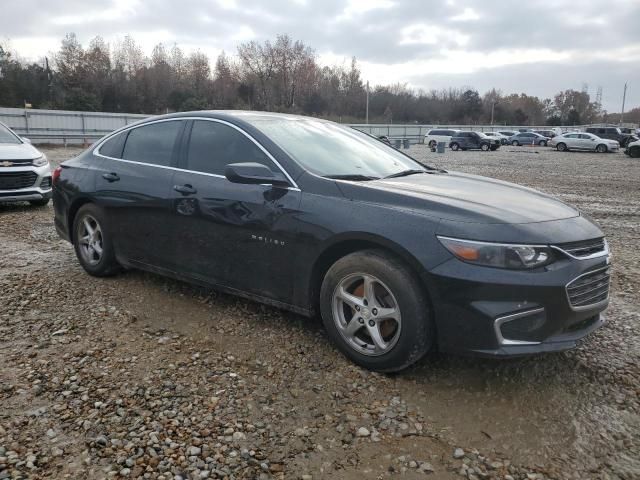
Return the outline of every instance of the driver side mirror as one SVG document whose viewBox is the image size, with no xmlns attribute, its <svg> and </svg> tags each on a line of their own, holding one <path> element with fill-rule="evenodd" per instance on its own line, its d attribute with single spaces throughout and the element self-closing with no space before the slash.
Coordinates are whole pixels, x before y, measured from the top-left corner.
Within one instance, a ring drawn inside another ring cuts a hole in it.
<svg viewBox="0 0 640 480">
<path fill-rule="evenodd" d="M 29 138 L 25 137 L 20 137 L 22 141 L 28 144 L 32 144 L 32 142 Z"/>
<path fill-rule="evenodd" d="M 253 162 L 247 162 L 245 163 L 240 163 L 228 164 L 225 169 L 225 176 L 231 183 L 246 184 L 267 184 L 277 186 L 288 186 L 290 182 L 280 173 L 275 173 L 265 165 Z"/>
</svg>

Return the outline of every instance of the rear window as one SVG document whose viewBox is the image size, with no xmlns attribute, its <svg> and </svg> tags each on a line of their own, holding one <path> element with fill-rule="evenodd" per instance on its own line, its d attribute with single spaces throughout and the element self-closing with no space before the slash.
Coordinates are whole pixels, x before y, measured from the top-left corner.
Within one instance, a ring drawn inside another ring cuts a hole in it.
<svg viewBox="0 0 640 480">
<path fill-rule="evenodd" d="M 128 160 L 135 161 L 162 166 L 170 166 L 174 146 L 180 129 L 182 125 L 182 121 L 165 121 L 135 128 L 129 132 L 124 148 L 122 158 Z"/>
<path fill-rule="evenodd" d="M 123 133 L 116 135 L 108 140 L 100 147 L 99 152 L 102 155 L 107 156 L 113 158 L 121 159 L 124 146 L 125 142 L 128 132 L 123 132 Z"/>
</svg>

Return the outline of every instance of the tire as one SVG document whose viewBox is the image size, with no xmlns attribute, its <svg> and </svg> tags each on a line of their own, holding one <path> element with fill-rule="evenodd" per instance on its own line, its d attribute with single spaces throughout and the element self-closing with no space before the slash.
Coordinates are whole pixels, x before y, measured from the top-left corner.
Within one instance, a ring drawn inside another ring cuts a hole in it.
<svg viewBox="0 0 640 480">
<path fill-rule="evenodd" d="M 507 145 L 508 143 L 509 142 L 505 139 L 501 139 L 501 145 Z"/>
<path fill-rule="evenodd" d="M 434 344 L 435 330 L 426 292 L 414 273 L 399 259 L 380 250 L 365 250 L 347 255 L 335 262 L 325 275 L 320 294 L 320 307 L 323 323 L 331 340 L 341 352 L 355 363 L 370 370 L 381 372 L 392 372 L 402 370 L 422 358 Z M 381 321 L 375 319 L 384 308 L 391 317 Z M 372 285 L 370 291 L 375 293 L 367 295 L 365 285 Z M 396 316 L 391 318 L 392 312 L 396 312 Z"/>
<path fill-rule="evenodd" d="M 450 149 L 454 151 L 458 151 L 459 150 L 459 146 L 458 143 L 454 143 L 456 142 L 452 143 L 451 142 Z"/>
<path fill-rule="evenodd" d="M 85 204 L 78 211 L 74 219 L 73 228 L 73 244 L 76 255 L 81 265 L 88 274 L 98 277 L 114 275 L 119 271 L 120 267 L 115 258 L 113 243 L 109 230 L 109 225 L 105 214 L 100 208 L 93 204 Z M 94 235 L 90 235 L 87 225 L 94 231 Z M 102 251 L 98 254 L 98 246 Z"/>
<path fill-rule="evenodd" d="M 563 152 L 568 150 L 566 144 L 561 142 L 562 143 L 558 143 L 556 147 L 557 151 Z"/>
<path fill-rule="evenodd" d="M 44 199 L 32 200 L 29 201 L 30 205 L 37 207 L 43 207 L 47 205 L 50 201 L 50 199 L 48 198 L 42 198 Z"/>
<path fill-rule="evenodd" d="M 435 140 L 431 140 L 428 144 L 429 148 L 434 148 L 436 146 L 437 142 Z"/>
<path fill-rule="evenodd" d="M 640 147 L 636 146 L 629 148 L 629 156 L 632 158 L 640 158 Z"/>
<path fill-rule="evenodd" d="M 547 146 L 547 142 L 544 140 L 542 140 L 537 144 L 542 147 L 546 147 Z"/>
<path fill-rule="evenodd" d="M 604 144 L 600 144 L 596 146 L 596 152 L 601 153 L 606 153 L 607 151 L 608 150 L 606 145 Z"/>
<path fill-rule="evenodd" d="M 520 145 L 519 141 L 515 140 L 511 142 L 511 145 L 514 146 L 520 146 Z"/>
<path fill-rule="evenodd" d="M 490 149 L 490 145 L 483 143 L 482 145 L 481 143 L 480 149 L 483 151 L 489 151 Z"/>
</svg>

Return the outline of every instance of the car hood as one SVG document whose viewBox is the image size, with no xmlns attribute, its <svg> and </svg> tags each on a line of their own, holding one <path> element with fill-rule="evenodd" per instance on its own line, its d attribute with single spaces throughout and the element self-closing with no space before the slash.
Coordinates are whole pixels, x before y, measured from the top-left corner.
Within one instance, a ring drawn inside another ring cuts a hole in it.
<svg viewBox="0 0 640 480">
<path fill-rule="evenodd" d="M 0 143 L 0 161 L 5 160 L 28 160 L 37 158 L 43 155 L 37 150 L 37 149 L 28 143 L 18 144 L 6 144 Z"/>
<path fill-rule="evenodd" d="M 366 182 L 340 182 L 340 187 L 345 195 L 353 199 L 373 202 L 393 207 L 417 210 L 426 215 L 448 220 L 472 223 L 519 224 L 559 220 L 580 216 L 579 212 L 571 206 L 538 191 L 511 183 L 480 176 L 454 172 L 447 173 L 421 174 L 391 179 Z"/>
</svg>

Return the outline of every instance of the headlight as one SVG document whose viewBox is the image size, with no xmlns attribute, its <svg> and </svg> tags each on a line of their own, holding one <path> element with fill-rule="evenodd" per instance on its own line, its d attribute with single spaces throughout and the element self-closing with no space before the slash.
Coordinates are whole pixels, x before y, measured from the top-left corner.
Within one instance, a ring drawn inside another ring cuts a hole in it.
<svg viewBox="0 0 640 480">
<path fill-rule="evenodd" d="M 439 236 L 437 237 L 444 247 L 459 259 L 466 262 L 484 266 L 511 269 L 530 269 L 546 265 L 554 261 L 553 252 L 549 247 L 544 246 L 504 244 L 471 241 Z"/>
<path fill-rule="evenodd" d="M 44 166 L 48 164 L 48 160 L 46 156 L 47 155 L 42 154 L 42 156 L 37 158 L 32 161 L 34 166 Z"/>
</svg>

